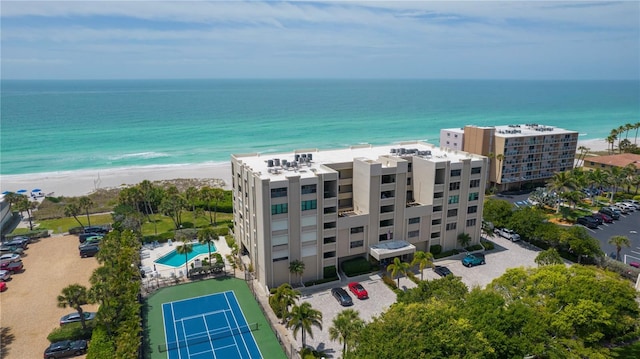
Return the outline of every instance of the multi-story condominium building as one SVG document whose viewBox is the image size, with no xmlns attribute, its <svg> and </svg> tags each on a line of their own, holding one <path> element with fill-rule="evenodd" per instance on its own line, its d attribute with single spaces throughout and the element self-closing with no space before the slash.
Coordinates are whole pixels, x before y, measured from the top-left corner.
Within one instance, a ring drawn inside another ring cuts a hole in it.
<svg viewBox="0 0 640 359">
<path fill-rule="evenodd" d="M 279 154 L 232 154 L 232 177 L 235 235 L 243 254 L 249 257 L 258 281 L 270 288 L 286 282 L 297 282 L 299 278 L 289 272 L 289 264 L 296 260 L 304 261 L 305 267 L 302 281 L 322 279 L 325 267 L 338 267 L 344 260 L 356 257 L 363 257 L 383 264 L 397 256 L 408 261 L 416 250 L 427 251 L 435 244 L 446 250 L 460 247 L 457 239 L 462 232 L 471 236 L 471 244 L 478 243 L 480 239 L 486 172 L 488 161 L 486 157 L 440 148 L 421 142 L 408 142 L 390 146 L 373 146 L 367 145 L 335 150 L 305 150 Z"/>
<path fill-rule="evenodd" d="M 440 133 L 440 147 L 449 148 L 490 157 L 489 176 L 488 181 L 500 191 L 505 190 L 519 189 L 525 186 L 533 186 L 550 178 L 556 173 L 565 171 L 573 168 L 578 138 L 578 132 L 554 127 L 535 124 L 521 124 L 490 127 L 466 126 L 462 128 L 442 129 Z"/>
</svg>

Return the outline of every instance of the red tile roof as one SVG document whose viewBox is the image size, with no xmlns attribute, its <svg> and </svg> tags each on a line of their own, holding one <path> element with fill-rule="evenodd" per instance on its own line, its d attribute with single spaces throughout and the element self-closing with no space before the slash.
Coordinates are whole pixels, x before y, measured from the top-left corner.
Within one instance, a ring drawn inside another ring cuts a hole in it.
<svg viewBox="0 0 640 359">
<path fill-rule="evenodd" d="M 634 164 L 637 169 L 640 169 L 640 155 L 628 153 L 624 153 L 622 154 L 618 154 L 601 156 L 589 157 L 585 158 L 585 162 L 592 162 L 609 166 L 624 167 L 630 164 Z"/>
</svg>

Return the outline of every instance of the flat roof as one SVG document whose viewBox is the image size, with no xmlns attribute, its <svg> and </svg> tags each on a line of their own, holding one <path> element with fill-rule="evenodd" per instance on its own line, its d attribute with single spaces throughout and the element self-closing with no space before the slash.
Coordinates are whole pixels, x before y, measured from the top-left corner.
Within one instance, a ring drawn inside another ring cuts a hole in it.
<svg viewBox="0 0 640 359">
<path fill-rule="evenodd" d="M 473 127 L 483 129 L 495 129 L 495 135 L 502 137 L 515 137 L 534 136 L 547 135 L 570 134 L 576 134 L 579 132 L 556 127 L 532 123 L 534 124 L 517 124 L 509 125 L 487 126 L 482 126 L 468 125 L 468 127 Z M 465 128 L 450 128 L 442 130 L 454 133 L 463 133 Z"/>
<path fill-rule="evenodd" d="M 309 177 L 314 177 L 319 173 L 329 173 L 334 171 L 324 165 L 354 162 L 355 159 L 377 162 L 378 158 L 383 156 L 408 158 L 414 156 L 421 157 L 433 162 L 457 162 L 469 158 L 481 159 L 483 156 L 470 154 L 466 152 L 443 148 L 420 141 L 411 141 L 394 144 L 377 146 L 366 144 L 347 148 L 326 150 L 310 149 L 296 150 L 291 152 L 272 154 L 235 154 L 231 156 L 249 168 L 252 172 L 260 174 L 261 178 L 268 178 L 272 180 L 284 180 L 287 176 L 298 175 L 302 178 Z M 283 160 L 290 163 L 296 161 L 297 167 L 282 167 Z M 310 156 L 311 161 L 303 161 Z M 272 167 L 268 167 L 271 159 Z M 297 162 L 296 155 L 300 155 Z M 401 149 L 405 154 L 400 154 Z M 279 161 L 281 165 L 275 165 Z"/>
</svg>

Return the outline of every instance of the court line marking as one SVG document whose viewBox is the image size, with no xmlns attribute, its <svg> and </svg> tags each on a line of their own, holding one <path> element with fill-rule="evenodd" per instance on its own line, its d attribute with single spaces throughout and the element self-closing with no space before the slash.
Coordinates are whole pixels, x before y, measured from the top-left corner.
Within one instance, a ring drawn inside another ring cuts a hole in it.
<svg viewBox="0 0 640 359">
<path fill-rule="evenodd" d="M 164 330 L 165 340 L 166 342 L 168 338 L 167 335 L 167 328 L 165 319 L 164 310 L 166 303 L 164 303 L 163 306 L 163 322 Z M 169 354 L 167 354 L 167 357 L 169 357 Z M 174 319 L 173 317 L 172 320 Z M 167 343 L 168 345 L 168 342 Z"/>
<path fill-rule="evenodd" d="M 231 310 L 229 309 L 221 309 L 223 310 L 219 310 L 210 312 L 201 313 L 199 314 L 186 317 L 183 317 L 179 319 L 176 319 L 176 321 L 181 320 L 179 321 L 186 320 L 197 318 L 201 318 L 205 316 L 210 315 L 217 314 L 223 312 Z"/>
<path fill-rule="evenodd" d="M 211 350 L 213 353 L 213 355 L 214 359 L 216 358 L 215 349 L 213 346 L 213 344 L 211 336 L 209 333 L 208 326 L 205 316 L 206 315 L 202 315 L 202 319 L 204 323 L 206 331 L 208 336 L 211 349 Z"/>
<path fill-rule="evenodd" d="M 191 359 L 191 353 L 189 349 L 189 344 L 186 337 L 186 330 L 184 324 L 185 323 L 181 321 L 180 323 L 181 325 L 183 334 L 185 338 L 185 346 L 187 353 L 187 358 Z M 178 342 L 178 346 L 179 348 L 179 344 Z"/>
<path fill-rule="evenodd" d="M 178 303 L 206 297 L 212 297 L 220 295 L 229 292 L 233 292 L 231 291 L 227 291 L 223 292 L 215 293 L 211 294 L 207 294 L 195 297 L 188 298 L 174 301 L 170 302 L 171 303 Z"/>
<path fill-rule="evenodd" d="M 245 322 L 248 326 L 249 323 L 246 318 L 242 309 L 233 291 L 228 291 L 224 293 L 230 292 L 234 299 L 240 310 L 240 313 Z M 257 343 L 255 337 L 251 331 L 248 333 L 250 334 L 252 339 L 255 346 L 258 351 L 260 358 L 264 358 L 263 354 L 261 352 L 260 348 Z M 252 357 L 251 353 L 248 349 L 249 359 L 253 358 Z M 225 293 L 225 297 L 226 299 L 226 295 Z"/>
<path fill-rule="evenodd" d="M 180 344 L 179 343 L 179 338 L 176 324 L 175 317 L 176 319 L 173 306 L 173 302 L 170 303 L 170 304 L 173 321 L 173 324 L 176 337 L 176 343 Z M 181 359 L 181 352 L 179 346 L 180 345 L 176 345 L 178 346 L 177 350 L 178 354 L 178 359 Z"/>
<path fill-rule="evenodd" d="M 244 358 L 244 357 L 240 351 L 240 347 L 238 344 L 238 342 L 235 335 L 231 337 L 233 338 L 236 350 L 240 358 Z M 233 330 L 231 326 L 228 318 L 226 312 L 225 315 L 225 320 L 227 323 L 233 334 Z M 232 314 L 233 316 L 233 312 L 231 312 Z M 237 328 L 237 325 L 236 326 Z"/>
<path fill-rule="evenodd" d="M 243 333 L 239 333 L 239 335 L 242 340 L 245 349 L 249 357 L 251 358 L 251 353 L 248 348 L 247 344 L 244 338 Z M 231 314 L 232 316 L 235 324 L 237 328 L 240 328 L 234 312 L 232 309 Z M 230 305 L 229 299 L 225 292 L 225 300 L 227 301 L 227 305 L 231 308 L 231 303 Z M 245 322 L 248 326 L 248 324 L 245 318 Z M 250 331 L 249 334 L 250 332 L 253 337 L 253 335 Z M 242 354 L 241 357 L 243 357 Z M 237 304 L 237 299 L 236 302 Z M 239 308 L 239 303 L 238 306 Z"/>
</svg>

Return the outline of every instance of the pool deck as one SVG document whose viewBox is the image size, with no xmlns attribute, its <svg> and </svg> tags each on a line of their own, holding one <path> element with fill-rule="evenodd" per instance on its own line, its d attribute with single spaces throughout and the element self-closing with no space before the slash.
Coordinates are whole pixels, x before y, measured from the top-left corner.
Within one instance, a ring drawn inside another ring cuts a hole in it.
<svg viewBox="0 0 640 359">
<path fill-rule="evenodd" d="M 145 245 L 141 250 L 141 269 L 150 277 L 154 277 L 156 276 L 169 278 L 174 276 L 179 278 L 186 275 L 184 265 L 178 267 L 174 267 L 155 263 L 156 260 L 164 256 L 178 247 L 180 242 L 173 242 L 171 243 L 163 243 L 157 246 L 154 246 L 150 244 Z M 216 250 L 211 252 L 212 257 L 214 253 L 220 253 L 223 258 L 232 253 L 227 244 L 224 236 L 219 236 L 219 239 L 213 242 L 215 246 Z M 196 259 L 204 259 L 209 255 L 206 253 L 195 257 L 188 262 L 190 268 L 190 264 Z M 231 269 L 225 259 L 226 266 Z M 199 242 L 194 242 L 192 243 L 196 244 Z"/>
</svg>

